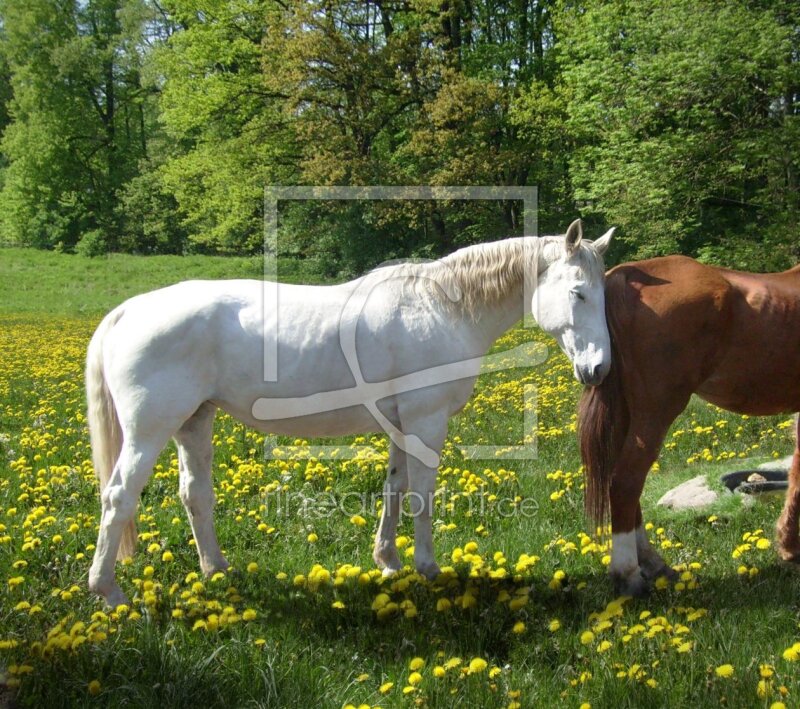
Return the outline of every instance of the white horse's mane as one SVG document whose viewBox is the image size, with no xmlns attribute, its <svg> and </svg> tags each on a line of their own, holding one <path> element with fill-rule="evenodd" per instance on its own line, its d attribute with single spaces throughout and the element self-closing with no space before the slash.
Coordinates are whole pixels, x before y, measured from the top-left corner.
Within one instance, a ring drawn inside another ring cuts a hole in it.
<svg viewBox="0 0 800 709">
<path fill-rule="evenodd" d="M 564 255 L 564 236 L 545 236 L 541 237 L 516 237 L 464 247 L 436 261 L 419 263 L 407 262 L 391 266 L 396 271 L 391 275 L 405 281 L 408 286 L 418 289 L 473 316 L 479 311 L 481 305 L 493 305 L 503 300 L 509 293 L 522 287 L 525 278 L 540 274 L 551 263 Z M 582 242 L 575 257 L 592 283 L 597 276 L 603 274 L 602 260 L 597 252 Z"/>
</svg>

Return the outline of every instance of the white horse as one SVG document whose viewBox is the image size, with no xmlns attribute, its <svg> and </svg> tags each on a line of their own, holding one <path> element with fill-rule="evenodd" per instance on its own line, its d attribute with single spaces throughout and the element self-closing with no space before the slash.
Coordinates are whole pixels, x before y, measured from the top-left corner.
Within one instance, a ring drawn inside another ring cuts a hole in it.
<svg viewBox="0 0 800 709">
<path fill-rule="evenodd" d="M 581 220 L 574 221 L 565 236 L 513 238 L 464 248 L 436 262 L 387 266 L 343 285 L 316 287 L 279 284 L 276 311 L 264 312 L 264 282 L 247 280 L 185 282 L 131 298 L 109 313 L 97 328 L 88 348 L 86 374 L 88 413 L 94 464 L 101 490 L 102 518 L 88 586 L 113 606 L 127 602 L 115 579 L 115 559 L 133 555 L 136 541 L 135 516 L 138 500 L 160 452 L 172 436 L 179 455 L 180 497 L 188 513 L 203 573 L 210 574 L 229 566 L 219 547 L 213 522 L 212 427 L 217 407 L 263 432 L 305 437 L 387 431 L 391 440 L 383 507 L 372 556 L 386 574 L 402 568 L 395 541 L 403 493 L 409 490 L 415 537 L 414 563 L 419 572 L 433 578 L 440 572 L 433 555 L 431 512 L 438 459 L 447 431 L 448 419 L 465 405 L 474 387 L 482 357 L 499 336 L 522 318 L 527 305 L 540 326 L 556 339 L 573 364 L 575 376 L 585 384 L 598 384 L 610 368 L 610 342 L 605 320 L 603 259 L 613 228 L 594 243 L 582 241 Z M 277 341 L 277 381 L 265 381 L 265 343 Z M 431 381 L 427 374 L 460 363 L 458 374 Z M 341 406 L 330 406 L 331 392 L 341 396 Z M 424 374 L 413 386 L 414 373 Z M 328 405 L 316 406 L 327 395 Z"/>
</svg>

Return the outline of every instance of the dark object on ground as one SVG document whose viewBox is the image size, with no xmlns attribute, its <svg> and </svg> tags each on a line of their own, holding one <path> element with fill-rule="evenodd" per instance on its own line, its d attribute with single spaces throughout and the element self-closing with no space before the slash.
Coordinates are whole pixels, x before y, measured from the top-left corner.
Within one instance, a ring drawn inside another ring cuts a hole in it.
<svg viewBox="0 0 800 709">
<path fill-rule="evenodd" d="M 760 469 L 758 470 L 747 470 L 732 472 L 721 476 L 721 481 L 732 492 L 752 494 L 781 490 L 786 490 L 788 486 L 788 476 L 786 470 L 774 469 Z M 755 482 L 747 480 L 752 477 L 764 478 Z"/>
</svg>

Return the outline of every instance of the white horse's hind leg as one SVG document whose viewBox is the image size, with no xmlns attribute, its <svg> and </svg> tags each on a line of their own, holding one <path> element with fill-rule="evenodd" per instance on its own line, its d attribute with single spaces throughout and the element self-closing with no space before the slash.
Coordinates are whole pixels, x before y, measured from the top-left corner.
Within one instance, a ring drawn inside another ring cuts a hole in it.
<svg viewBox="0 0 800 709">
<path fill-rule="evenodd" d="M 408 474 L 406 464 L 406 454 L 393 443 L 390 443 L 389 466 L 383 490 L 383 505 L 380 521 L 376 535 L 373 556 L 376 565 L 383 570 L 384 575 L 392 574 L 402 568 L 402 563 L 399 557 L 396 545 L 396 532 L 402 509 L 403 494 L 408 489 Z"/>
<path fill-rule="evenodd" d="M 212 447 L 212 437 L 213 425 L 216 409 L 212 404 L 205 403 L 187 420 L 174 436 L 178 448 L 180 477 L 180 495 L 190 521 L 203 573 L 209 575 L 216 571 L 228 569 L 228 564 L 219 547 L 213 520 L 213 510 L 215 502 L 211 472 L 213 452 Z"/>
<path fill-rule="evenodd" d="M 126 440 L 123 445 L 120 455 L 110 479 L 101 496 L 102 512 L 98 540 L 92 565 L 89 574 L 89 589 L 103 597 L 110 607 L 129 602 L 116 582 L 114 568 L 123 531 L 128 522 L 134 517 L 141 492 L 150 476 L 157 457 L 163 445 L 143 445 L 139 442 Z"/>
</svg>

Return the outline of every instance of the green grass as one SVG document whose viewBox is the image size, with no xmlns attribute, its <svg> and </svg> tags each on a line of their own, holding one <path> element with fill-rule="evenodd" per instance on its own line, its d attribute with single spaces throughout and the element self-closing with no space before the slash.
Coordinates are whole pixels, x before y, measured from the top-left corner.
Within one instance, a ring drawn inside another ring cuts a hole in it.
<svg viewBox="0 0 800 709">
<path fill-rule="evenodd" d="M 214 470 L 219 538 L 236 571 L 196 589 L 190 573 L 200 571 L 179 497 L 175 449 L 167 448 L 142 497 L 139 550 L 131 565 L 117 565 L 120 583 L 135 599 L 128 614 L 99 616 L 103 606 L 85 590 L 99 510 L 83 415 L 82 362 L 89 336 L 102 313 L 130 294 L 186 277 L 258 275 L 247 260 L 114 257 L 91 262 L 74 256 L 0 250 L 0 609 L 0 674 L 19 706 L 168 706 L 341 707 L 345 705 L 467 707 L 541 706 L 648 707 L 702 706 L 769 707 L 784 686 L 787 706 L 798 706 L 800 686 L 796 665 L 781 656 L 799 637 L 798 575 L 755 541 L 769 538 L 782 501 L 771 496 L 747 507 L 731 496 L 705 511 L 674 513 L 654 505 L 665 490 L 692 476 L 706 474 L 714 485 L 722 472 L 787 454 L 792 447 L 788 417 L 757 419 L 732 416 L 696 400 L 672 427 L 657 471 L 650 474 L 643 502 L 651 537 L 668 561 L 687 574 L 682 586 L 658 589 L 649 598 L 625 603 L 603 631 L 596 626 L 613 597 L 603 563 L 609 549 L 584 520 L 574 415 L 579 389 L 565 360 L 541 334 L 516 328 L 498 345 L 503 348 L 532 337 L 548 344 L 552 354 L 540 367 L 484 375 L 468 408 L 453 421 L 439 476 L 441 491 L 453 507 L 437 507 L 435 543 L 438 559 L 455 570 L 450 581 L 430 585 L 407 575 L 385 582 L 369 575 L 376 509 L 353 510 L 351 493 L 379 494 L 385 464 L 386 438 L 372 438 L 376 460 L 311 461 L 287 439 L 268 440 L 225 416 L 217 417 Z M 459 443 L 512 444 L 522 438 L 522 386 L 527 383 L 538 389 L 538 458 L 528 461 L 469 461 L 460 454 Z M 346 508 L 326 516 L 277 508 L 275 486 L 297 500 L 336 501 Z M 407 695 L 411 659 L 422 657 L 421 682 Z M 766 697 L 757 694 L 762 663 L 774 667 Z M 374 609 L 384 592 L 398 606 L 383 617 Z M 464 662 L 437 678 L 433 669 L 458 656 Z M 467 675 L 461 670 L 474 658 L 486 660 L 487 668 Z M 714 669 L 729 662 L 735 669 L 731 678 L 717 677 Z M 213 628 L 226 607 L 234 610 L 233 622 Z M 405 518 L 400 533 L 413 545 L 412 521 Z M 333 576 L 341 569 L 342 583 L 336 586 L 315 564 Z M 742 537 L 761 529 L 746 550 Z M 594 627 L 596 637 L 584 645 L 584 632 Z M 350 519 L 356 511 L 367 521 L 363 527 Z M 93 679 L 100 683 L 96 696 L 88 690 Z M 347 564 L 362 567 L 350 579 Z"/>
<path fill-rule="evenodd" d="M 171 256 L 155 256 L 145 257 L 115 254 L 94 258 L 31 249 L 0 248 L 0 312 L 11 314 L 32 313 L 63 315 L 101 315 L 133 295 L 181 281 L 201 278 L 205 279 L 262 278 L 264 273 L 263 257 Z M 295 260 L 281 259 L 278 266 L 280 279 L 287 282 L 319 283 L 319 277 Z"/>
</svg>

